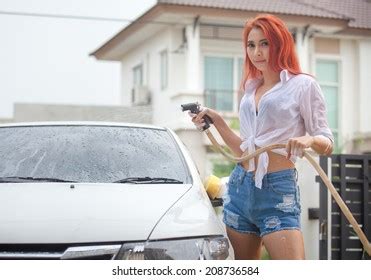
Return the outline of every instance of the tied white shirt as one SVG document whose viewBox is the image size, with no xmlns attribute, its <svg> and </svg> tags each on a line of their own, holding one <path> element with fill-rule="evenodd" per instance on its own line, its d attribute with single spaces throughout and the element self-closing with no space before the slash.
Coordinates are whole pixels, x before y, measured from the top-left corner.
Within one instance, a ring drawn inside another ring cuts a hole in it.
<svg viewBox="0 0 371 280">
<path fill-rule="evenodd" d="M 292 75 L 286 70 L 280 71 L 280 82 L 261 96 L 256 113 L 255 94 L 256 90 L 262 81 L 259 79 L 251 79 L 246 82 L 245 93 L 241 100 L 240 107 L 240 134 L 242 142 L 240 148 L 244 153 L 247 149 L 249 154 L 255 151 L 255 146 L 261 147 L 273 144 L 286 144 L 290 138 L 303 136 L 307 133 L 312 136 L 322 135 L 333 141 L 333 136 L 326 119 L 326 110 L 324 97 L 318 84 L 313 77 L 305 74 Z M 269 161 L 267 151 L 259 155 L 258 165 L 256 169 L 254 159 L 249 160 L 249 167 L 248 171 L 255 171 L 255 186 L 261 189 L 263 177 L 267 172 Z M 281 155 L 287 156 L 286 149 L 276 149 L 271 151 Z M 296 156 L 291 156 L 290 161 L 296 162 Z"/>
</svg>

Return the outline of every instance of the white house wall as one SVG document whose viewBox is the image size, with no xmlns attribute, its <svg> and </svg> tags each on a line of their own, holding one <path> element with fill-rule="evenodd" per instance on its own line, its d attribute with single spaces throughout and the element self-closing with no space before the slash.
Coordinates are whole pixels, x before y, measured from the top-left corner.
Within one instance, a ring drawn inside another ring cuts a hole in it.
<svg viewBox="0 0 371 280">
<path fill-rule="evenodd" d="M 243 50 L 243 46 L 241 41 L 232 41 L 219 40 L 203 39 L 201 42 L 201 50 L 203 55 L 212 55 L 212 54 L 228 56 L 229 57 L 234 56 L 238 56 L 242 57 L 244 55 Z"/>
<path fill-rule="evenodd" d="M 358 54 L 357 45 L 354 40 L 342 39 L 344 40 L 340 40 L 340 55 L 341 59 L 340 66 L 340 98 L 339 119 L 341 135 L 341 146 L 343 146 L 345 152 L 350 152 L 352 148 L 352 140 L 355 133 L 359 131 L 360 127 L 359 126 L 360 112 L 358 106 L 360 99 L 357 80 L 359 75 L 358 70 Z"/>
<path fill-rule="evenodd" d="M 185 57 L 186 47 L 183 41 L 183 33 L 182 29 L 173 27 L 171 30 L 171 46 L 169 54 L 169 80 L 168 91 L 171 97 L 172 96 L 176 95 L 178 92 L 186 89 L 186 81 L 185 77 L 186 73 L 185 64 Z"/>
<path fill-rule="evenodd" d="M 309 216 L 308 212 L 309 208 L 319 208 L 319 184 L 315 181 L 315 177 L 317 173 L 308 161 L 304 159 L 298 159 L 296 164 L 296 168 L 298 171 L 298 183 L 300 191 L 301 209 L 301 222 L 303 235 L 304 239 L 306 259 L 319 259 L 319 219 L 309 220 Z M 318 156 L 314 156 L 314 157 L 318 163 Z"/>
<path fill-rule="evenodd" d="M 359 81 L 360 103 L 360 111 L 361 115 L 360 124 L 360 133 L 371 133 L 371 111 L 370 107 L 371 101 L 371 69 L 370 71 L 371 65 L 371 40 L 369 39 L 367 40 L 359 40 Z"/>
<path fill-rule="evenodd" d="M 165 50 L 171 51 L 171 33 L 169 28 L 163 29 L 163 31 L 153 35 L 152 37 L 147 39 L 145 43 L 140 45 L 136 48 L 125 55 L 121 60 L 122 92 L 122 105 L 127 106 L 131 106 L 131 93 L 133 86 L 133 68 L 138 65 L 143 64 L 143 85 L 147 87 L 151 94 L 151 103 L 153 111 L 153 123 L 157 124 L 161 124 L 166 114 L 166 108 L 169 101 L 167 90 L 161 92 L 160 79 L 160 53 Z M 170 52 L 169 54 L 168 61 L 172 60 Z M 170 75 L 167 81 L 171 81 Z"/>
<path fill-rule="evenodd" d="M 181 104 L 196 101 L 191 97 L 185 97 L 184 94 L 189 93 L 188 84 L 189 82 L 187 76 L 188 75 L 187 68 L 187 45 L 184 41 L 183 34 L 183 28 L 175 27 L 170 30 L 171 40 L 169 58 L 168 78 L 169 82 L 166 94 L 166 100 L 162 106 L 163 109 L 165 105 L 167 112 L 162 112 L 163 116 L 159 116 L 159 121 L 161 121 L 162 125 L 169 127 L 175 130 L 186 128 L 190 129 L 194 128 L 186 113 L 181 112 Z"/>
</svg>

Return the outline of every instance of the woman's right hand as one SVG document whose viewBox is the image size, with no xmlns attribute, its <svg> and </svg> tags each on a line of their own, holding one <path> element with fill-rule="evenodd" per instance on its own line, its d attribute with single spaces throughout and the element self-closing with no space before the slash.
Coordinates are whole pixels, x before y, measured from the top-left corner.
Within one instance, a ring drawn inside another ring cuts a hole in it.
<svg viewBox="0 0 371 280">
<path fill-rule="evenodd" d="M 204 116 L 207 115 L 214 123 L 215 121 L 219 115 L 216 111 L 206 107 L 201 106 L 200 108 L 200 112 L 198 114 L 194 114 L 190 112 L 188 113 L 191 118 L 192 118 L 192 122 L 194 123 L 198 130 L 203 130 L 203 128 L 205 125 Z"/>
</svg>

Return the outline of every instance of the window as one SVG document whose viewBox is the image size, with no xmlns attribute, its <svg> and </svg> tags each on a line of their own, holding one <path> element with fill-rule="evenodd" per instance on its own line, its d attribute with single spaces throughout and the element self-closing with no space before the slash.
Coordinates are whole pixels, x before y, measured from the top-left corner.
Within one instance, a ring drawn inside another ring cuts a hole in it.
<svg viewBox="0 0 371 280">
<path fill-rule="evenodd" d="M 216 57 L 206 56 L 204 60 L 204 78 L 205 100 L 206 106 L 222 111 L 229 112 L 237 112 L 238 110 L 239 97 L 238 92 L 240 85 L 242 76 L 244 59 L 239 57 Z"/>
<path fill-rule="evenodd" d="M 139 65 L 133 68 L 133 84 L 134 86 L 143 85 L 143 68 L 142 64 Z"/>
<path fill-rule="evenodd" d="M 338 61 L 330 60 L 318 59 L 316 62 L 316 75 L 319 83 L 323 92 L 325 98 L 327 110 L 327 116 L 330 127 L 333 133 L 335 139 L 335 143 L 334 148 L 335 152 L 341 152 L 341 148 L 339 146 L 339 88 L 339 65 Z"/>
<path fill-rule="evenodd" d="M 241 91 L 241 84 L 243 76 L 244 68 L 244 59 L 242 58 L 238 58 L 237 61 L 237 82 L 236 87 L 238 94 L 235 94 L 235 107 L 234 111 L 238 113 L 239 109 L 240 102 L 244 93 L 242 89 Z"/>
<path fill-rule="evenodd" d="M 143 85 L 143 68 L 142 64 L 138 65 L 133 68 L 133 81 L 132 98 L 132 102 L 133 104 L 136 100 L 136 91 L 138 87 Z"/>
<path fill-rule="evenodd" d="M 238 90 L 240 87 L 240 85 L 242 77 L 244 64 L 244 59 L 242 58 L 238 58 L 237 62 L 238 64 L 238 69 L 237 73 L 238 77 L 238 82 L 237 80 L 238 84 Z"/>
<path fill-rule="evenodd" d="M 233 81 L 234 58 L 216 57 L 205 57 L 204 64 L 204 78 L 205 98 L 206 106 L 222 111 L 233 111 L 234 80 Z"/>
<path fill-rule="evenodd" d="M 161 89 L 163 90 L 167 88 L 168 84 L 168 54 L 167 50 L 160 52 L 160 73 Z"/>
<path fill-rule="evenodd" d="M 189 182 L 189 175 L 188 170 L 178 145 L 170 133 L 164 129 L 143 128 L 119 126 L 87 125 L 59 125 L 55 126 L 29 126 L 0 128 L 0 177 L 12 176 L 50 178 L 56 178 L 80 182 L 103 183 L 113 182 L 129 177 L 162 177 L 175 179 L 184 182 Z"/>
</svg>

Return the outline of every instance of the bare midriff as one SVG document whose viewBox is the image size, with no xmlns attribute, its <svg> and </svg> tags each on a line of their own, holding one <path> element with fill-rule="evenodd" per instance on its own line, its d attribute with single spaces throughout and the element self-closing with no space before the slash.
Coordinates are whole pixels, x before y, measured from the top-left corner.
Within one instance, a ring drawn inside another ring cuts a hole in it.
<svg viewBox="0 0 371 280">
<path fill-rule="evenodd" d="M 275 153 L 271 151 L 267 151 L 267 152 L 269 159 L 268 169 L 267 172 L 269 173 L 283 170 L 288 169 L 295 168 L 295 166 L 293 162 L 285 157 L 285 156 Z M 249 168 L 249 163 L 246 161 L 241 163 L 241 164 L 247 171 Z M 258 165 L 258 157 L 255 157 L 255 167 L 259 166 Z M 260 147 L 256 147 L 257 150 Z"/>
</svg>

